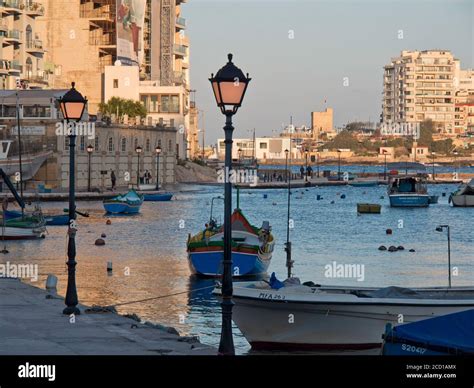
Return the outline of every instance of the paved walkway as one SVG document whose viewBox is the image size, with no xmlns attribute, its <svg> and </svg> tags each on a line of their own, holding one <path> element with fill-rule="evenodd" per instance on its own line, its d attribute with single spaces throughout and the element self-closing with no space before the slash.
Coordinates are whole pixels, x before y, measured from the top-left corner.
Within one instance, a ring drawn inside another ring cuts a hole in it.
<svg viewBox="0 0 474 388">
<path fill-rule="evenodd" d="M 0 278 L 0 355 L 215 355 L 217 350 L 185 337 L 181 337 L 163 330 L 139 323 L 131 319 L 112 313 L 84 313 L 85 307 L 80 305 L 81 315 L 75 317 L 75 323 L 70 323 L 70 318 L 61 314 L 64 307 L 63 299 L 58 297 L 50 298 L 47 292 L 14 279 Z"/>
</svg>

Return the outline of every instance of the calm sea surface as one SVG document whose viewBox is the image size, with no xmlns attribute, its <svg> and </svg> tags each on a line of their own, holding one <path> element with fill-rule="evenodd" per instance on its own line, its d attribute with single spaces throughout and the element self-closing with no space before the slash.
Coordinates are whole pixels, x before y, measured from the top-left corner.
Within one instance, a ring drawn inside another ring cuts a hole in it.
<svg viewBox="0 0 474 388">
<path fill-rule="evenodd" d="M 310 280 L 317 283 L 368 286 L 442 286 L 447 284 L 447 249 L 446 234 L 434 231 L 438 224 L 449 224 L 452 229 L 452 265 L 458 268 L 458 275 L 453 278 L 453 285 L 474 285 L 474 208 L 453 208 L 448 205 L 449 194 L 457 187 L 452 185 L 437 185 L 430 187 L 431 193 L 441 196 L 438 204 L 426 209 L 397 209 L 389 207 L 384 186 L 370 188 L 330 187 L 292 190 L 292 217 L 294 224 L 291 234 L 295 264 L 294 273 L 304 281 Z M 127 305 L 117 309 L 122 313 L 135 313 L 144 319 L 176 327 L 182 334 L 199 335 L 202 342 L 217 346 L 220 332 L 220 309 L 210 290 L 197 290 L 214 284 L 212 280 L 198 280 L 191 277 L 186 258 L 186 241 L 189 233 L 193 234 L 202 229 L 209 217 L 211 198 L 222 193 L 222 188 L 207 186 L 186 186 L 176 193 L 175 201 L 158 203 L 145 202 L 140 215 L 125 217 L 111 217 L 112 225 L 107 225 L 101 202 L 80 202 L 77 209 L 90 212 L 91 218 L 79 218 L 78 247 L 77 286 L 81 303 L 88 305 L 107 305 L 174 293 L 178 295 L 147 302 Z M 66 262 L 66 227 L 49 227 L 47 239 L 40 241 L 7 243 L 10 254 L 0 258 L 1 262 L 37 263 L 41 275 L 37 285 L 43 287 L 48 273 L 55 274 L 59 279 L 59 293 L 64 295 L 67 281 Z M 241 192 L 241 207 L 251 222 L 259 226 L 264 219 L 271 222 L 277 242 L 270 270 L 282 278 L 286 275 L 284 244 L 286 236 L 286 190 L 246 190 Z M 337 263 L 365 264 L 365 280 L 325 278 L 325 264 Z M 356 206 L 357 202 L 383 203 L 382 215 L 357 215 Z M 238 353 L 247 353 L 249 345 L 236 328 L 235 342 Z M 403 245 L 407 250 L 394 253 L 378 251 L 380 245 Z M 46 211 L 62 211 L 66 203 L 47 203 L 43 206 Z M 106 246 L 96 247 L 94 242 L 102 233 L 106 234 Z M 215 204 L 215 215 L 222 220 L 223 204 L 219 200 Z M 106 264 L 112 260 L 114 269 L 112 275 L 107 274 Z M 394 230 L 392 235 L 385 234 L 388 227 Z M 323 199 L 316 200 L 318 193 Z"/>
</svg>

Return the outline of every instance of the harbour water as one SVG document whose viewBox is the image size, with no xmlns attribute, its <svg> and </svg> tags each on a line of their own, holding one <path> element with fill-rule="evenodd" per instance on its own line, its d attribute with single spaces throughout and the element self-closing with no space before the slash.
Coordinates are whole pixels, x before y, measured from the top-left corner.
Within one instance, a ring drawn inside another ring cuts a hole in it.
<svg viewBox="0 0 474 388">
<path fill-rule="evenodd" d="M 447 247 L 446 234 L 434 231 L 438 223 L 451 225 L 452 251 L 452 265 L 458 272 L 453 278 L 453 285 L 474 285 L 474 236 L 472 232 L 474 208 L 452 208 L 448 203 L 449 194 L 456 189 L 456 185 L 435 185 L 429 187 L 430 193 L 440 196 L 439 203 L 424 209 L 390 208 L 384 186 L 366 188 L 348 187 L 317 187 L 293 190 L 291 239 L 293 243 L 294 274 L 302 280 L 318 283 L 363 286 L 443 286 L 447 284 Z M 78 202 L 78 210 L 90 212 L 90 218 L 78 218 L 77 257 L 77 284 L 80 302 L 87 305 L 109 305 L 159 296 L 174 295 L 145 302 L 125 305 L 118 308 L 119 313 L 135 313 L 144 319 L 175 327 L 184 334 L 198 335 L 203 343 L 218 345 L 221 319 L 219 303 L 211 294 L 212 280 L 197 280 L 190 275 L 186 255 L 186 243 L 189 233 L 193 234 L 202 229 L 208 219 L 212 197 L 223 194 L 223 188 L 216 186 L 189 186 L 181 188 L 172 202 L 145 202 L 139 215 L 125 217 L 105 217 L 101 202 Z M 6 242 L 11 254 L 0 258 L 2 262 L 38 264 L 40 275 L 36 286 L 43 287 L 47 274 L 55 274 L 59 279 L 58 293 L 64 295 L 67 282 L 66 259 L 66 227 L 48 227 L 49 234 L 45 240 L 24 242 Z M 286 274 L 284 244 L 286 237 L 286 202 L 287 194 L 285 190 L 243 190 L 240 195 L 241 208 L 250 221 L 260 227 L 262 220 L 270 220 L 277 242 L 269 271 L 284 279 Z M 364 264 L 364 278 L 325 278 L 325 265 L 340 264 Z M 381 215 L 357 215 L 356 206 L 357 202 L 383 203 Z M 235 327 L 236 351 L 241 354 L 249 351 L 249 345 Z M 45 212 L 62 211 L 66 203 L 44 203 Z M 380 245 L 405 246 L 405 251 L 391 252 L 377 250 Z M 214 214 L 222 221 L 223 207 L 222 200 L 214 203 Z M 106 246 L 95 246 L 94 241 L 106 233 Z M 109 261 L 113 261 L 113 273 L 108 274 L 106 268 Z M 385 234 L 389 227 L 394 232 L 390 235 Z M 105 224 L 111 218 L 112 225 Z"/>
</svg>

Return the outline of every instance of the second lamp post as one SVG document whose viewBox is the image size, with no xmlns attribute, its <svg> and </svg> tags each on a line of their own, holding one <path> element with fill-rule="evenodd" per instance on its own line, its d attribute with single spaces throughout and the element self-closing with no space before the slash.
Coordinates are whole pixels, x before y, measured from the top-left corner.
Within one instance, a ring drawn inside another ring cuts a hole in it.
<svg viewBox="0 0 474 388">
<path fill-rule="evenodd" d="M 232 185 L 229 178 L 232 167 L 232 146 L 233 142 L 232 137 L 234 128 L 232 125 L 232 117 L 241 105 L 248 85 L 251 79 L 232 63 L 233 56 L 229 53 L 228 58 L 228 63 L 217 72 L 215 76 L 212 74 L 210 80 L 217 104 L 221 111 L 226 117 L 226 123 L 224 128 L 225 136 L 225 196 L 224 219 L 224 253 L 222 283 L 222 323 L 220 343 L 218 352 L 222 355 L 235 355 L 232 333 L 232 310 L 233 306 L 232 297 L 233 292 L 232 275 L 232 259 L 231 240 L 232 228 L 231 224 L 232 204 Z"/>
<path fill-rule="evenodd" d="M 156 170 L 157 168 L 156 179 L 156 190 L 159 190 L 159 182 L 160 184 L 159 175 L 159 169 L 160 155 L 162 151 L 161 147 L 159 146 L 157 146 L 155 150 L 157 158 L 157 163 Z"/>
<path fill-rule="evenodd" d="M 143 150 L 141 146 L 137 146 L 135 150 L 137 154 L 138 158 L 137 173 L 137 190 L 141 189 L 140 188 L 140 156 Z"/>
</svg>

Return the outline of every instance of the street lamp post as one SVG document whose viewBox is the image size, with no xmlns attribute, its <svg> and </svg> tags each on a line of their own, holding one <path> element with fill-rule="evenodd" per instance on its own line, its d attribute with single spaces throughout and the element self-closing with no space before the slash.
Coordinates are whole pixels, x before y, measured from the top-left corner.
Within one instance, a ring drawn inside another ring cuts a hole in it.
<svg viewBox="0 0 474 388">
<path fill-rule="evenodd" d="M 242 150 L 240 147 L 238 150 L 238 160 L 239 166 L 241 165 L 242 161 Z"/>
<path fill-rule="evenodd" d="M 161 147 L 159 146 L 158 145 L 155 149 L 156 154 L 157 158 L 157 166 L 156 171 L 157 169 L 156 178 L 156 190 L 159 190 L 159 167 L 160 155 L 162 151 Z"/>
<path fill-rule="evenodd" d="M 456 151 L 453 152 L 453 153 L 455 161 L 454 162 L 454 177 L 457 181 L 458 177 L 458 168 L 457 157 L 459 153 Z"/>
<path fill-rule="evenodd" d="M 224 128 L 225 136 L 225 199 L 224 214 L 224 251 L 222 285 L 222 323 L 220 343 L 218 351 L 220 355 L 234 355 L 235 353 L 232 332 L 232 313 L 233 305 L 232 296 L 233 292 L 232 275 L 232 261 L 231 240 L 232 228 L 231 224 L 232 200 L 232 186 L 229 178 L 232 167 L 232 137 L 234 128 L 232 125 L 232 118 L 242 103 L 246 90 L 251 79 L 232 63 L 233 56 L 229 53 L 228 58 L 228 63 L 217 72 L 215 76 L 212 74 L 210 80 L 217 104 L 221 111 L 226 117 L 226 123 Z"/>
<path fill-rule="evenodd" d="M 436 152 L 433 151 L 432 154 L 432 169 L 433 181 L 436 180 L 435 173 L 435 158 Z"/>
<path fill-rule="evenodd" d="M 383 151 L 384 157 L 384 181 L 388 180 L 387 179 L 387 150 L 384 149 Z"/>
<path fill-rule="evenodd" d="M 449 288 L 451 288 L 451 256 L 450 237 L 450 226 L 448 225 L 439 225 L 436 229 L 437 232 L 443 232 L 444 229 L 446 229 L 447 231 L 448 253 L 448 280 Z"/>
<path fill-rule="evenodd" d="M 138 158 L 137 173 L 137 189 L 139 189 L 140 185 L 140 156 L 143 150 L 141 146 L 137 146 L 135 150 L 137 154 Z"/>
<path fill-rule="evenodd" d="M 305 153 L 305 169 L 306 167 L 305 176 L 305 181 L 307 184 L 308 180 L 308 151 L 306 148 Z"/>
<path fill-rule="evenodd" d="M 67 266 L 68 268 L 68 281 L 65 302 L 67 307 L 63 310 L 63 314 L 70 315 L 79 315 L 81 311 L 77 308 L 78 300 L 76 282 L 76 251 L 75 238 L 77 230 L 75 221 L 76 217 L 75 196 L 75 155 L 76 131 L 75 124 L 69 135 L 69 146 L 70 150 L 69 167 L 69 207 L 68 248 L 67 252 L 68 256 Z M 87 102 L 87 98 L 83 97 L 75 88 L 75 84 L 73 81 L 72 87 L 67 93 L 58 100 L 59 106 L 62 114 L 65 120 L 68 124 L 72 122 L 76 123 L 80 122 L 86 108 Z"/>
<path fill-rule="evenodd" d="M 285 179 L 285 183 L 289 182 L 288 181 L 288 164 L 289 150 L 287 149 L 285 149 Z"/>
<path fill-rule="evenodd" d="M 338 179 L 336 180 L 340 181 L 341 175 L 341 150 L 339 149 L 337 150 L 338 154 Z"/>
<path fill-rule="evenodd" d="M 320 154 L 321 153 L 317 152 L 317 178 L 321 177 L 320 176 Z"/>
<path fill-rule="evenodd" d="M 91 190 L 91 156 L 94 150 L 94 148 L 92 145 L 88 145 L 87 149 L 88 157 L 88 192 L 92 191 Z"/>
</svg>

